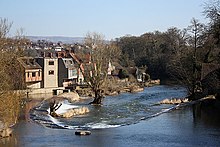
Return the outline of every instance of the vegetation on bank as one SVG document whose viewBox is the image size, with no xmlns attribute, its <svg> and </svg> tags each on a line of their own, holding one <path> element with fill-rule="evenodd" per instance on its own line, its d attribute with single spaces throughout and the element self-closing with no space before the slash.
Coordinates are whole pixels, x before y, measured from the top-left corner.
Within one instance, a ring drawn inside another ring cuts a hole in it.
<svg viewBox="0 0 220 147">
<path fill-rule="evenodd" d="M 119 63 L 123 66 L 131 66 L 131 65 L 140 67 L 144 66 L 148 66 L 148 71 L 152 78 L 169 79 L 173 79 L 179 81 L 181 84 L 186 86 L 188 90 L 193 99 L 195 96 L 195 91 L 196 87 L 201 86 L 200 88 L 207 91 L 206 94 L 214 94 L 218 91 L 219 92 L 219 86 L 220 80 L 219 75 L 219 69 L 212 73 L 212 76 L 207 76 L 205 80 L 201 81 L 202 67 L 202 63 L 211 64 L 220 64 L 220 15 L 220 4 L 219 0 L 213 0 L 208 3 L 204 4 L 204 11 L 203 13 L 209 21 L 208 25 L 200 23 L 197 19 L 193 18 L 190 23 L 188 27 L 182 30 L 175 27 L 170 27 L 167 31 L 163 32 L 158 31 L 146 33 L 140 36 L 125 36 L 117 39 L 116 41 L 122 52 L 122 56 Z M 211 89 L 207 87 L 213 87 Z"/>
<path fill-rule="evenodd" d="M 25 44 L 25 40 L 19 36 L 13 39 L 7 36 L 12 24 L 11 22 L 10 22 L 6 19 L 0 18 L 0 72 L 0 127 L 1 125 L 0 132 L 0 137 L 8 136 L 10 132 L 8 128 L 12 126 L 17 122 L 19 115 L 21 105 L 22 93 L 14 91 L 19 90 L 24 88 L 23 77 L 22 71 L 20 67 L 20 65 L 17 60 L 18 57 L 22 56 L 23 52 L 23 48 Z"/>
</svg>

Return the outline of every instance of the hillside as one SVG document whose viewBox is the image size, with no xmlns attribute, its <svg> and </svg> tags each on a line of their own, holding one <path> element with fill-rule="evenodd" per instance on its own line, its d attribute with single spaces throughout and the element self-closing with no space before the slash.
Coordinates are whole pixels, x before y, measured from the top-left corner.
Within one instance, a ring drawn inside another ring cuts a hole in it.
<svg viewBox="0 0 220 147">
<path fill-rule="evenodd" d="M 26 36 L 27 38 L 34 42 L 38 41 L 39 40 L 43 40 L 50 41 L 56 43 L 60 41 L 64 43 L 72 44 L 73 43 L 82 43 L 84 42 L 84 38 L 82 37 L 73 37 L 57 36 Z"/>
</svg>

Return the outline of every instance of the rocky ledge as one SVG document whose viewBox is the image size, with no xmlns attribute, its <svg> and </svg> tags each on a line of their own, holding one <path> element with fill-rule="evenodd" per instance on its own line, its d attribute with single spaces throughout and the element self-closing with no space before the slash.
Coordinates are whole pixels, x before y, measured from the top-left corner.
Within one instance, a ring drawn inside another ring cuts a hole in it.
<svg viewBox="0 0 220 147">
<path fill-rule="evenodd" d="M 159 102 L 161 104 L 178 104 L 188 102 L 188 99 L 186 98 L 174 98 L 170 99 L 165 99 Z"/>
<path fill-rule="evenodd" d="M 83 115 L 89 112 L 89 109 L 86 107 L 83 107 L 79 108 L 69 109 L 67 112 L 59 114 L 58 115 L 59 117 L 68 118 L 79 115 Z"/>
</svg>

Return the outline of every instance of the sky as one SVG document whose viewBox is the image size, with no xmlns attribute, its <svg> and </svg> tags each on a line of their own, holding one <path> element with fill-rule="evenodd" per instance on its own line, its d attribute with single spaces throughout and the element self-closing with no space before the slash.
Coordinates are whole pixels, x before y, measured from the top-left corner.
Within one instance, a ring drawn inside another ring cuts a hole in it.
<svg viewBox="0 0 220 147">
<path fill-rule="evenodd" d="M 191 18 L 195 18 L 204 23 L 207 21 L 202 13 L 203 9 L 203 4 L 208 0 L 0 0 L 0 18 L 6 18 L 11 22 L 13 22 L 13 26 L 9 35 L 14 35 L 17 29 L 23 28 L 25 36 L 56 36 L 79 37 L 84 37 L 89 32 L 95 32 L 103 34 L 107 40 L 121 37 L 127 35 L 131 35 L 138 36 L 147 32 L 161 31 L 165 31 L 169 28 L 174 27 L 181 29 L 185 28 L 190 25 Z"/>
</svg>

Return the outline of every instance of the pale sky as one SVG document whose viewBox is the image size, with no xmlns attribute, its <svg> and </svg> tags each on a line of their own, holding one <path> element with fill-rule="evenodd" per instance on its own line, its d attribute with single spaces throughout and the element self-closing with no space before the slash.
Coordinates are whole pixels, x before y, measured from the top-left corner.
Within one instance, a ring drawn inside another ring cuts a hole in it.
<svg viewBox="0 0 220 147">
<path fill-rule="evenodd" d="M 147 32 L 152 32 L 156 30 L 165 31 L 171 27 L 176 27 L 180 29 L 186 28 L 190 23 L 190 22 L 193 17 L 197 19 L 201 22 L 205 22 L 206 21 L 202 13 L 203 9 L 203 5 L 206 0 L 0 0 L 0 17 L 5 18 L 13 22 L 13 27 L 10 35 L 14 35 L 15 30 L 19 28 L 24 28 L 25 32 L 25 35 L 31 36 L 59 36 L 80 37 L 84 37 L 89 32 L 97 32 L 105 35 L 105 39 L 112 39 L 121 37 L 128 34 L 138 36 Z"/>
</svg>

